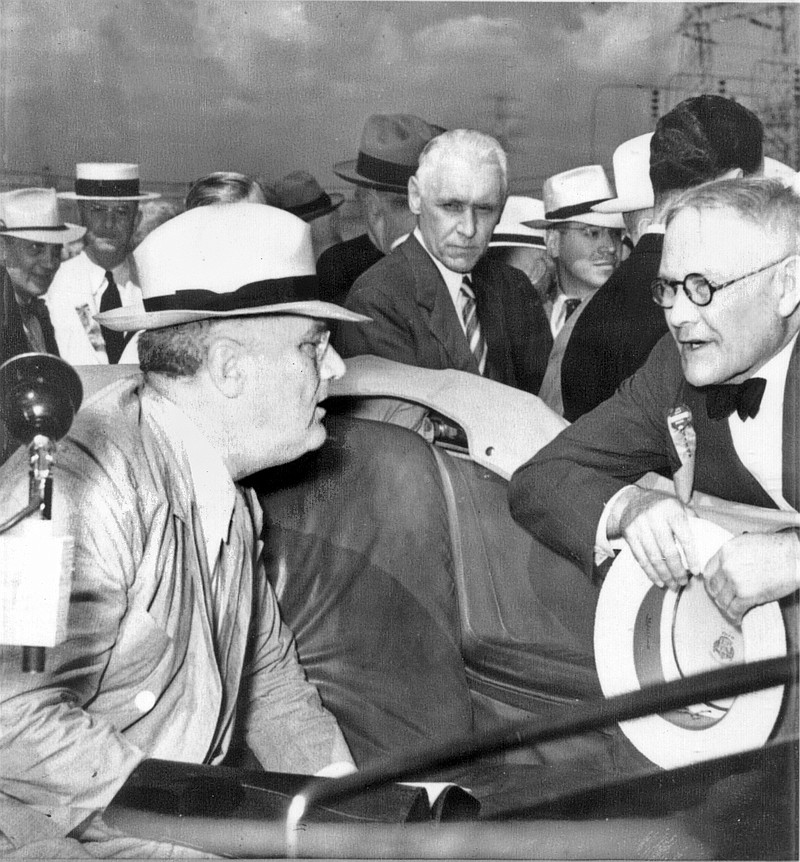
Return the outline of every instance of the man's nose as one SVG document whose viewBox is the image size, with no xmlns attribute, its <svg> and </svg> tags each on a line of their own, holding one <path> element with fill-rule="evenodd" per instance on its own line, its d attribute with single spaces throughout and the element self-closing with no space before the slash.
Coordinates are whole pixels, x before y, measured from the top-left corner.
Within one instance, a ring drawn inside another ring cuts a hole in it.
<svg viewBox="0 0 800 862">
<path fill-rule="evenodd" d="M 59 268 L 61 261 L 61 246 L 55 245 L 48 245 L 42 254 L 39 259 L 40 265 L 47 269 L 53 271 Z"/>
<path fill-rule="evenodd" d="M 345 373 L 346 367 L 344 362 L 338 353 L 333 347 L 329 345 L 325 352 L 321 369 L 321 376 L 323 380 L 340 379 Z"/>
<path fill-rule="evenodd" d="M 666 320 L 669 326 L 676 328 L 686 324 L 696 322 L 699 316 L 698 306 L 690 300 L 682 284 L 677 287 L 674 303 L 671 308 L 665 309 Z"/>
<path fill-rule="evenodd" d="M 471 208 L 467 207 L 461 215 L 459 222 L 459 231 L 462 235 L 470 237 L 474 235 L 476 230 L 476 221 L 475 216 Z"/>
</svg>

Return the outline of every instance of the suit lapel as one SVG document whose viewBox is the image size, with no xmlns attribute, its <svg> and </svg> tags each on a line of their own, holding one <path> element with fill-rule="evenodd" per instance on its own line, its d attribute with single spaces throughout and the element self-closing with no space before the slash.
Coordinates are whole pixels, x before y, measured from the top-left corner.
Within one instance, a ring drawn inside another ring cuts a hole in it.
<svg viewBox="0 0 800 862">
<path fill-rule="evenodd" d="M 800 384 L 800 336 L 795 342 L 787 374 L 784 392 L 783 423 L 783 440 L 782 489 L 784 498 L 795 509 L 800 511 L 800 455 L 798 448 L 800 437 L 800 396 L 797 389 Z"/>
<path fill-rule="evenodd" d="M 444 367 L 449 367 L 474 373 L 479 373 L 478 365 L 468 346 L 456 309 L 443 278 L 430 256 L 413 235 L 400 248 L 410 263 L 413 274 L 417 302 L 428 313 L 430 333 L 441 346 L 445 355 Z"/>
</svg>

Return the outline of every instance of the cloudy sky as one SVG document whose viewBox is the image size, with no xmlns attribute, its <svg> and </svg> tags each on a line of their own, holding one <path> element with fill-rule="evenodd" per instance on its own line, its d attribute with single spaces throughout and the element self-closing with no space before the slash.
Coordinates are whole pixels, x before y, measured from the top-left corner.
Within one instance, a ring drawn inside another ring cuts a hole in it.
<svg viewBox="0 0 800 862">
<path fill-rule="evenodd" d="M 76 160 L 138 160 L 144 177 L 154 182 L 186 182 L 211 170 L 232 169 L 274 179 L 296 168 L 311 170 L 328 187 L 342 186 L 330 170 L 333 162 L 355 157 L 363 120 L 372 113 L 411 112 L 447 127 L 472 126 L 498 134 L 509 147 L 515 191 L 533 191 L 545 176 L 584 163 L 609 160 L 616 143 L 651 129 L 650 85 L 669 86 L 687 66 L 687 41 L 676 33 L 685 7 L 679 3 L 395 2 L 240 0 L 0 0 L 0 63 L 3 126 L 2 167 L 7 171 L 35 171 L 46 165 L 56 174 L 71 175 Z M 675 89 L 661 93 L 666 107 L 683 97 Z"/>
</svg>

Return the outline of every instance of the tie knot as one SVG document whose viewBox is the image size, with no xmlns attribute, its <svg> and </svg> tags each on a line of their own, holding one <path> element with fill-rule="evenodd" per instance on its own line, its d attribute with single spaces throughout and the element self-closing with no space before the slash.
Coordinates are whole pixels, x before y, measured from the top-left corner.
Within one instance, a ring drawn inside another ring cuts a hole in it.
<svg viewBox="0 0 800 862">
<path fill-rule="evenodd" d="M 565 309 L 565 320 L 568 320 L 575 311 L 581 304 L 581 300 L 577 298 L 567 298 L 564 303 Z"/>
<path fill-rule="evenodd" d="M 758 414 L 766 383 L 765 378 L 755 377 L 747 380 L 740 384 L 724 384 L 707 387 L 707 411 L 709 418 L 716 420 L 726 418 L 736 411 L 742 422 L 748 418 L 753 418 Z"/>
</svg>

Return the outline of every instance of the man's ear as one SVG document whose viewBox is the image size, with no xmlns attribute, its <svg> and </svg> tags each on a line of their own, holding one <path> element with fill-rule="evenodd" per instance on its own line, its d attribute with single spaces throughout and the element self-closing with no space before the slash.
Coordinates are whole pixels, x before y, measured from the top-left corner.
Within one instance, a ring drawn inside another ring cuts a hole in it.
<svg viewBox="0 0 800 862">
<path fill-rule="evenodd" d="M 408 203 L 409 209 L 413 214 L 418 216 L 421 211 L 421 194 L 418 180 L 415 174 L 408 180 Z"/>
<path fill-rule="evenodd" d="M 227 337 L 221 336 L 213 339 L 208 348 L 206 362 L 208 374 L 212 382 L 224 397 L 232 399 L 238 397 L 244 389 L 247 371 L 242 361 L 245 354 L 243 347 L 238 343 Z"/>
<path fill-rule="evenodd" d="M 778 305 L 778 312 L 782 317 L 787 318 L 793 315 L 800 307 L 800 255 L 796 254 L 790 257 L 779 267 L 775 277 L 780 280 L 781 290 Z"/>
<path fill-rule="evenodd" d="M 546 232 L 546 247 L 548 255 L 554 260 L 559 257 L 560 249 L 560 232 L 555 229 L 548 229 Z"/>
</svg>

